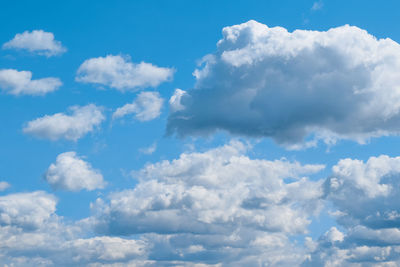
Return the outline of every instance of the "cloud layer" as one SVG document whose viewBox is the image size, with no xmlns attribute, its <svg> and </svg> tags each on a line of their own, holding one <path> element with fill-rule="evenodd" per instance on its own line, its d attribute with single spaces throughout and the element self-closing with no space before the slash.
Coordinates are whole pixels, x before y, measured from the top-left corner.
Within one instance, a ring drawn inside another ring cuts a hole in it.
<svg viewBox="0 0 400 267">
<path fill-rule="evenodd" d="M 32 32 L 26 31 L 22 33 L 16 34 L 14 38 L 3 45 L 3 49 L 9 49 L 26 50 L 32 53 L 35 53 L 39 55 L 43 55 L 49 57 L 62 54 L 62 53 L 66 52 L 66 48 L 62 46 L 61 42 L 54 39 L 54 34 L 50 32 L 46 32 L 42 30 L 33 30 Z"/>
<path fill-rule="evenodd" d="M 4 92 L 8 94 L 17 95 L 44 95 L 50 92 L 57 90 L 63 83 L 57 78 L 52 77 L 32 80 L 32 72 L 28 71 L 20 71 L 12 69 L 2 69 L 0 72 L 0 89 Z"/>
<path fill-rule="evenodd" d="M 103 179 L 102 174 L 97 170 L 93 169 L 89 163 L 83 160 L 77 156 L 75 152 L 66 152 L 57 156 L 56 162 L 50 165 L 47 171 L 44 176 L 46 180 L 51 186 L 54 190 L 79 191 L 85 189 L 89 191 L 97 189 L 102 189 L 106 184 Z"/>
<path fill-rule="evenodd" d="M 63 113 L 57 113 L 53 115 L 45 115 L 44 117 L 38 118 L 27 123 L 27 125 L 23 128 L 23 132 L 34 136 L 40 138 L 53 140 L 64 139 L 76 141 L 77 140 L 95 129 L 105 118 L 102 112 L 102 108 L 92 104 L 84 106 L 73 106 L 69 108 L 70 115 Z"/>
<path fill-rule="evenodd" d="M 322 139 L 329 144 L 341 138 L 365 142 L 368 138 L 385 135 L 397 135 L 400 131 L 399 123 L 400 97 L 400 79 L 396 72 L 400 67 L 400 45 L 389 39 L 377 39 L 362 29 L 346 25 L 323 32 L 300 30 L 290 32 L 280 27 L 270 28 L 254 21 L 223 28 L 223 38 L 218 43 L 218 48 L 215 53 L 205 56 L 201 67 L 194 72 L 197 81 L 194 89 L 180 95 L 180 102 L 174 101 L 174 106 L 181 106 L 178 110 L 172 109 L 168 124 L 169 133 L 176 132 L 180 135 L 200 135 L 209 134 L 217 130 L 224 130 L 234 134 L 271 137 L 277 142 L 288 146 L 301 143 L 306 138 Z"/>
<path fill-rule="evenodd" d="M 109 55 L 105 57 L 92 58 L 84 61 L 77 71 L 76 81 L 84 83 L 90 83 L 107 86 L 122 91 L 136 91 L 143 88 L 152 87 L 157 87 L 162 83 L 171 80 L 174 72 L 174 69 L 159 67 L 146 62 L 136 63 L 132 63 L 129 57 L 125 57 L 118 55 Z"/>
<path fill-rule="evenodd" d="M 114 112 L 112 116 L 114 119 L 123 117 L 130 114 L 134 114 L 135 119 L 141 121 L 147 121 L 152 120 L 160 116 L 162 107 L 165 100 L 159 96 L 161 95 L 157 92 L 141 92 L 135 100 L 131 103 L 125 105 L 119 108 Z"/>
<path fill-rule="evenodd" d="M 57 199 L 53 195 L 40 191 L 0 195 L 0 264 L 13 264 L 17 266 L 101 266 L 109 264 L 120 266 L 198 266 L 257 266 L 261 265 L 275 266 L 396 266 L 400 264 L 400 207 L 397 202 L 399 197 L 400 157 L 393 158 L 386 156 L 372 157 L 365 162 L 355 159 L 342 159 L 335 166 L 327 179 L 306 178 L 324 169 L 324 165 L 304 165 L 282 159 L 278 160 L 251 159 L 245 152 L 250 148 L 239 142 L 234 141 L 227 145 L 202 152 L 182 153 L 178 159 L 150 164 L 132 174 L 138 182 L 134 188 L 112 193 L 91 203 L 92 216 L 76 222 L 66 222 L 56 214 Z M 68 172 L 73 181 L 80 174 L 72 170 L 91 167 L 71 152 L 61 154 L 49 172 L 60 173 Z M 322 209 L 329 209 L 339 225 L 330 227 L 319 239 L 314 240 L 307 236 L 309 226 Z"/>
</svg>

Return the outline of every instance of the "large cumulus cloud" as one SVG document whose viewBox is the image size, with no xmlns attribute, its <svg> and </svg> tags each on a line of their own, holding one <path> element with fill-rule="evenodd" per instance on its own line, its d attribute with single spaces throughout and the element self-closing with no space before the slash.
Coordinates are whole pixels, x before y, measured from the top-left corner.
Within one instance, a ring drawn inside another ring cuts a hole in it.
<svg viewBox="0 0 400 267">
<path fill-rule="evenodd" d="M 223 38 L 218 42 L 216 52 L 204 57 L 202 66 L 194 72 L 196 83 L 194 88 L 173 97 L 171 113 L 169 117 L 168 128 L 169 133 L 177 132 L 181 136 L 208 134 L 221 129 L 234 134 L 271 137 L 279 143 L 287 145 L 299 144 L 306 138 L 322 139 L 329 143 L 341 138 L 365 142 L 369 137 L 399 134 L 400 82 L 400 45 L 390 39 L 378 39 L 359 28 L 347 25 L 324 31 L 314 31 L 298 30 L 290 32 L 280 27 L 270 28 L 254 21 L 223 28 Z"/>
<path fill-rule="evenodd" d="M 312 216 L 317 214 L 322 204 L 323 189 L 321 181 L 312 181 L 302 176 L 313 174 L 325 167 L 321 165 L 302 165 L 296 162 L 281 160 L 274 161 L 251 159 L 245 155 L 246 147 L 237 141 L 231 144 L 201 153 L 184 153 L 178 159 L 148 165 L 138 172 L 134 172 L 134 176 L 140 180 L 134 189 L 109 194 L 108 199 L 99 199 L 92 205 L 93 215 L 92 220 L 97 233 L 111 235 L 130 235 L 141 234 L 152 244 L 154 249 L 150 255 L 151 260 L 175 261 L 234 264 L 254 263 L 260 261 L 272 264 L 277 264 L 291 266 L 302 261 L 303 254 L 300 248 L 291 243 L 290 236 L 306 233 Z M 287 177 L 294 180 L 286 182 Z"/>
</svg>

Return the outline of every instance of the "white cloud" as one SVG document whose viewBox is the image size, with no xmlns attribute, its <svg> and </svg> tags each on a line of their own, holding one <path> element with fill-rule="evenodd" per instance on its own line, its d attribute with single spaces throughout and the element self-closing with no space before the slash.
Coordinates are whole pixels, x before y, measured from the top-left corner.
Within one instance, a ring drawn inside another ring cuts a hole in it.
<svg viewBox="0 0 400 267">
<path fill-rule="evenodd" d="M 161 95 L 157 92 L 141 92 L 135 100 L 131 103 L 125 105 L 117 109 L 113 114 L 114 119 L 123 117 L 130 114 L 134 114 L 136 120 L 143 121 L 147 121 L 152 120 L 160 116 L 162 107 L 165 100 L 159 96 Z"/>
<path fill-rule="evenodd" d="M 41 191 L 35 191 L 37 192 L 25 193 L 19 193 L 0 196 L 0 226 L 15 225 L 24 229 L 34 229 L 38 228 L 53 215 L 56 209 L 56 200 L 54 196 Z"/>
<path fill-rule="evenodd" d="M 175 89 L 174 93 L 171 97 L 169 101 L 170 109 L 171 112 L 176 112 L 184 109 L 184 107 L 181 102 L 182 97 L 186 94 L 186 92 L 178 88 L 176 89 Z"/>
<path fill-rule="evenodd" d="M 156 151 L 157 147 L 157 143 L 155 141 L 153 144 L 148 147 L 143 148 L 139 149 L 140 152 L 147 155 L 151 155 L 152 154 Z"/>
<path fill-rule="evenodd" d="M 62 138 L 75 141 L 92 131 L 105 119 L 101 108 L 93 104 L 90 104 L 85 106 L 73 106 L 69 108 L 70 115 L 63 113 L 57 113 L 53 115 L 45 115 L 44 117 L 38 118 L 27 123 L 26 127 L 23 128 L 23 132 L 41 138 L 53 140 L 57 140 Z"/>
<path fill-rule="evenodd" d="M 50 32 L 46 32 L 42 30 L 33 30 L 32 32 L 26 31 L 20 34 L 16 34 L 14 38 L 3 45 L 3 49 L 8 49 L 27 50 L 32 53 L 35 53 L 49 57 L 62 54 L 62 53 L 66 52 L 66 48 L 62 46 L 61 42 L 54 39 L 54 34 Z"/>
<path fill-rule="evenodd" d="M 28 71 L 20 71 L 12 69 L 0 69 L 0 89 L 6 93 L 14 95 L 44 95 L 50 92 L 57 90 L 63 83 L 57 78 L 51 77 L 33 80 L 32 79 L 32 72 Z"/>
<path fill-rule="evenodd" d="M 11 186 L 8 182 L 2 181 L 0 181 L 0 192 L 5 190 L 7 189 Z"/>
<path fill-rule="evenodd" d="M 58 189 L 70 191 L 79 191 L 85 189 L 89 191 L 97 189 L 102 189 L 106 184 L 103 180 L 102 174 L 97 170 L 93 169 L 89 163 L 83 160 L 77 156 L 75 152 L 66 152 L 57 156 L 56 162 L 50 165 L 44 177 L 53 189 Z"/>
<path fill-rule="evenodd" d="M 148 165 L 133 175 L 140 180 L 135 189 L 109 194 L 109 201 L 99 199 L 92 205 L 94 225 L 99 233 L 121 235 L 140 234 L 158 249 L 148 256 L 151 261 L 160 257 L 170 261 L 182 260 L 189 262 L 193 259 L 207 263 L 235 263 L 256 262 L 261 259 L 267 263 L 293 266 L 293 262 L 299 262 L 303 260 L 300 249 L 290 244 L 289 236 L 306 232 L 312 215 L 317 214 L 320 207 L 323 194 L 322 182 L 313 182 L 302 176 L 320 171 L 324 167 L 320 165 L 302 165 L 298 163 L 281 160 L 272 161 L 251 159 L 244 155 L 246 148 L 242 143 L 234 142 L 229 145 L 210 150 L 203 153 L 184 153 L 178 159 Z M 284 178 L 294 178 L 292 183 L 285 183 Z M 211 261 L 206 255 L 214 255 Z M 282 259 L 282 252 L 287 257 Z"/>
<path fill-rule="evenodd" d="M 143 88 L 152 87 L 157 87 L 162 83 L 171 80 L 173 76 L 174 70 L 170 68 L 165 68 L 156 66 L 149 63 L 142 62 L 138 63 L 132 63 L 129 57 L 117 55 L 118 56 L 108 55 L 105 57 L 92 58 L 84 61 L 77 71 L 76 81 L 86 83 L 91 83 L 108 86 L 123 91 L 136 91 Z"/>
<path fill-rule="evenodd" d="M 54 196 L 37 190 L 37 192 L 11 194 L 4 196 L 0 196 L 0 266 L 87 266 L 91 264 L 100 265 L 109 263 L 123 265 L 129 261 L 147 262 L 143 259 L 147 256 L 148 246 L 147 241 L 104 236 L 87 237 L 90 235 L 83 221 L 70 224 L 63 223 L 62 217 L 55 215 L 56 200 Z"/>
<path fill-rule="evenodd" d="M 309 138 L 323 139 L 326 143 L 332 143 L 341 138 L 354 140 L 361 143 L 372 137 L 387 135 L 396 135 L 400 133 L 400 78 L 396 71 L 400 68 L 400 45 L 390 39 L 378 39 L 361 29 L 347 25 L 320 32 L 316 31 L 298 30 L 290 32 L 280 27 L 270 28 L 254 21 L 223 28 L 223 35 L 214 54 L 204 57 L 203 66 L 193 72 L 196 78 L 195 88 L 179 94 L 180 109 L 172 109 L 168 123 L 168 133 L 176 132 L 180 135 L 201 135 L 210 134 L 217 130 L 224 130 L 234 134 L 261 137 L 270 137 L 284 145 L 298 144 Z M 170 99 L 174 104 L 176 100 Z"/>
<path fill-rule="evenodd" d="M 332 202 L 337 211 L 333 213 L 343 230 L 339 231 L 335 228 L 330 230 L 318 240 L 314 251 L 303 265 L 308 266 L 400 266 L 400 205 L 398 200 L 400 196 L 400 157 L 390 157 L 383 155 L 378 157 L 371 157 L 365 162 L 353 159 L 342 159 L 332 169 L 332 175 L 325 181 L 325 188 L 327 200 Z"/>
</svg>

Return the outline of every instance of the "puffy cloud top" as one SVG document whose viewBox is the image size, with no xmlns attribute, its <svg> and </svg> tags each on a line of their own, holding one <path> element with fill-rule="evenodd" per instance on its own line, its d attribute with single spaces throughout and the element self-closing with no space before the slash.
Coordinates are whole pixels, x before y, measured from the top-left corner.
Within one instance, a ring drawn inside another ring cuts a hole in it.
<svg viewBox="0 0 400 267">
<path fill-rule="evenodd" d="M 97 189 L 103 189 L 106 183 L 103 181 L 103 177 L 99 171 L 92 168 L 90 164 L 86 162 L 77 156 L 75 152 L 66 152 L 57 156 L 56 162 L 50 165 L 45 175 L 45 179 L 54 189 L 58 189 L 70 191 L 77 191 L 85 189 L 89 191 Z"/>
<path fill-rule="evenodd" d="M 44 117 L 38 118 L 27 123 L 27 124 L 23 129 L 24 133 L 32 135 L 41 138 L 53 140 L 57 140 L 62 138 L 75 141 L 82 137 L 89 132 L 93 131 L 95 127 L 100 125 L 100 124 L 105 118 L 100 107 L 93 104 L 90 104 L 85 106 L 73 106 L 69 108 L 71 115 L 61 113 L 57 113 L 53 115 L 45 115 Z"/>
<path fill-rule="evenodd" d="M 14 95 L 44 95 L 50 92 L 57 90 L 63 83 L 57 78 L 51 77 L 33 80 L 32 79 L 32 72 L 28 71 L 20 71 L 12 69 L 2 69 L 0 72 L 0 89 L 6 93 Z"/>
<path fill-rule="evenodd" d="M 156 87 L 162 83 L 171 80 L 174 72 L 174 69 L 168 68 L 158 67 L 149 63 L 143 62 L 137 64 L 131 62 L 129 57 L 109 55 L 105 57 L 92 58 L 84 61 L 77 71 L 76 81 L 86 83 L 91 83 L 108 86 L 109 87 L 115 88 L 121 91 L 134 91 L 148 87 Z"/>
<path fill-rule="evenodd" d="M 242 24 L 223 28 L 223 38 L 218 43 L 218 50 L 214 53 L 203 58 L 203 66 L 194 72 L 197 81 L 194 89 L 179 94 L 179 109 L 173 109 L 169 117 L 168 128 L 170 133 L 177 131 L 180 135 L 207 134 L 220 129 L 236 134 L 251 136 L 262 136 L 271 137 L 281 144 L 290 145 L 301 143 L 307 136 L 322 139 L 329 143 L 339 138 L 344 138 L 363 142 L 370 137 L 394 134 L 399 134 L 400 88 L 400 78 L 397 74 L 400 67 L 400 45 L 389 39 L 377 39 L 362 29 L 346 25 L 322 32 L 316 31 L 298 30 L 290 32 L 280 27 L 270 28 L 253 20 Z M 177 106 L 177 94 L 172 102 Z"/>
<path fill-rule="evenodd" d="M 3 45 L 3 49 L 18 49 L 27 50 L 30 52 L 35 53 L 49 57 L 57 55 L 64 53 L 67 49 L 62 46 L 61 42 L 54 39 L 54 34 L 50 32 L 46 32 L 42 30 L 33 30 L 32 32 L 26 31 L 22 33 L 16 34 L 14 38 Z"/>
</svg>

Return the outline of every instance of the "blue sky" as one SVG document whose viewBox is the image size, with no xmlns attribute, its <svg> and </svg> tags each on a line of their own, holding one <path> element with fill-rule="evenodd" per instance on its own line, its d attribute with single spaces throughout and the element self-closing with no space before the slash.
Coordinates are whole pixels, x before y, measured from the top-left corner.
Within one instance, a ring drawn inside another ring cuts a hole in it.
<svg viewBox="0 0 400 267">
<path fill-rule="evenodd" d="M 399 4 L 396 0 L 380 3 L 368 1 L 78 1 L 3 1 L 0 6 L 0 102 L 0 241 L 0 263 L 7 266 L 202 266 L 330 266 L 395 266 L 400 264 L 400 204 L 398 200 L 400 112 L 400 80 L 397 73 L 400 68 L 400 31 L 397 26 Z"/>
</svg>

